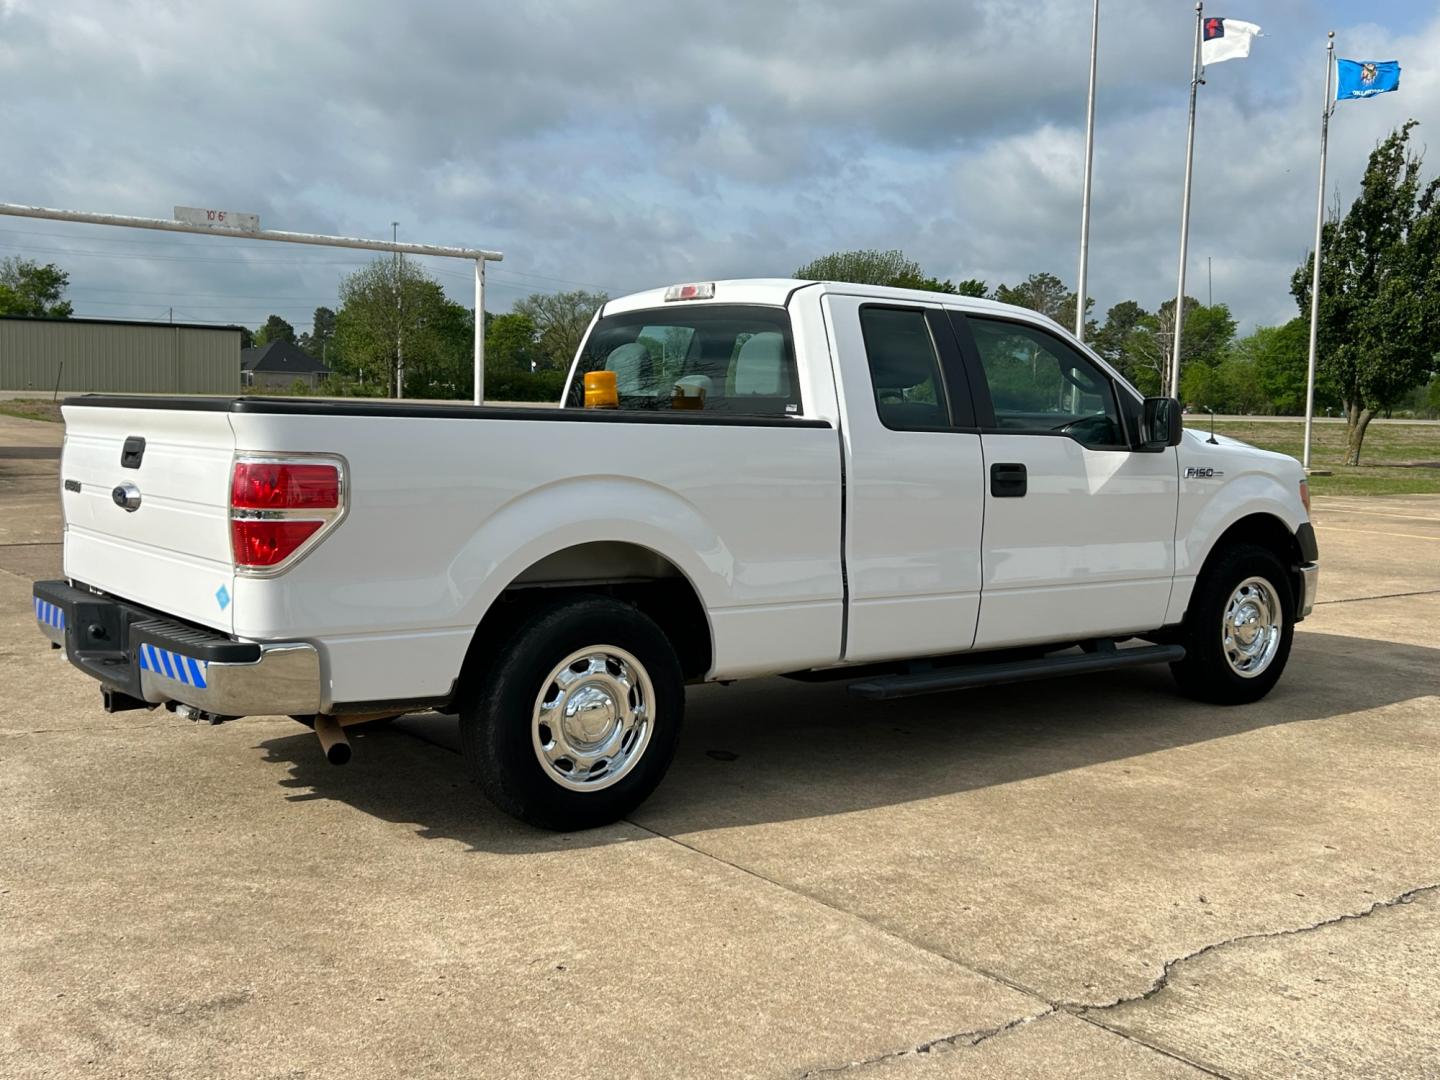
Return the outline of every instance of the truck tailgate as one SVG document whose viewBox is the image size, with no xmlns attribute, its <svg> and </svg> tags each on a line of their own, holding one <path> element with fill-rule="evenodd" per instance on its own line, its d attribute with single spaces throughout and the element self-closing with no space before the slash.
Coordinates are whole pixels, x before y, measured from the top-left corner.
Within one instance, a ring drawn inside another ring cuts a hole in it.
<svg viewBox="0 0 1440 1080">
<path fill-rule="evenodd" d="M 66 436 L 61 469 L 65 523 L 64 561 L 66 577 L 134 603 L 226 632 L 232 631 L 234 580 L 227 509 L 235 440 L 228 412 L 65 405 Z M 117 489 L 127 484 L 139 492 L 139 506 L 128 511 L 117 497 Z M 129 439 L 132 450 L 144 439 L 138 467 L 121 461 Z"/>
</svg>

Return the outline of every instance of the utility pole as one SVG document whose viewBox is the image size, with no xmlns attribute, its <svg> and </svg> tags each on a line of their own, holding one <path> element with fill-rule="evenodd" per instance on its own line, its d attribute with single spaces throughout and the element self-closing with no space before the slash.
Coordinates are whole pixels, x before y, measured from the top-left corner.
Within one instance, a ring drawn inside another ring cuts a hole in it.
<svg viewBox="0 0 1440 1080">
<path fill-rule="evenodd" d="M 1213 276 L 1212 257 L 1207 257 L 1207 306 L 1213 307 Z"/>
<path fill-rule="evenodd" d="M 402 398 L 404 393 L 403 318 L 403 254 L 397 250 L 394 254 L 392 262 L 395 272 L 397 311 L 396 342 L 397 357 L 396 366 L 395 398 Z M 398 221 L 392 221 L 392 244 L 398 242 Z"/>
</svg>

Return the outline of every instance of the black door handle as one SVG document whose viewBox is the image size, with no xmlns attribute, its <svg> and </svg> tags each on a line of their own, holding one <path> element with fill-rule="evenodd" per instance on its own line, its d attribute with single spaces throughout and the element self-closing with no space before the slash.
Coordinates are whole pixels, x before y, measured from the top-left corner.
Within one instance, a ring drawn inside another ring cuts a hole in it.
<svg viewBox="0 0 1440 1080">
<path fill-rule="evenodd" d="M 990 466 L 991 494 L 996 497 L 1023 497 L 1027 494 L 1028 480 L 1026 466 L 1022 463 L 995 463 Z"/>
</svg>

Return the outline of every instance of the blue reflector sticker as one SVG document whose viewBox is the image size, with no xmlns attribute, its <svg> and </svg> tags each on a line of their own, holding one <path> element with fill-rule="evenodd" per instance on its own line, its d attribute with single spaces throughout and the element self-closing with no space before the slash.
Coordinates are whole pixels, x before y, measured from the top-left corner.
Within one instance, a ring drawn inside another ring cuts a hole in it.
<svg viewBox="0 0 1440 1080">
<path fill-rule="evenodd" d="M 227 608 L 231 600 L 230 595 L 226 586 L 222 584 L 214 595 L 219 606 L 222 611 Z"/>
<path fill-rule="evenodd" d="M 142 670 L 150 671 L 199 689 L 207 688 L 208 662 L 203 661 L 148 644 L 141 644 L 139 655 L 139 665 Z"/>
<path fill-rule="evenodd" d="M 56 605 L 43 600 L 38 597 L 33 597 L 33 604 L 37 620 L 49 626 L 63 630 L 65 626 L 65 618 L 64 611 Z"/>
</svg>

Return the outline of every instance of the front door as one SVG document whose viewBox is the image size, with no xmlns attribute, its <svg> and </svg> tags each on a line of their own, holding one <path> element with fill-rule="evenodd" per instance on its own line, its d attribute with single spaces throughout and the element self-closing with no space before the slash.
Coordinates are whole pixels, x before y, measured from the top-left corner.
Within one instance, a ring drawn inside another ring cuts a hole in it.
<svg viewBox="0 0 1440 1080">
<path fill-rule="evenodd" d="M 1158 453 L 1131 450 L 1121 395 L 1133 395 L 1074 345 L 1039 324 L 997 317 L 951 314 L 971 372 L 986 472 L 982 597 L 975 644 L 976 649 L 1131 633 L 1159 628 L 1164 622 L 1175 565 L 1174 534 L 1178 501 L 1177 455 L 1173 447 Z"/>
</svg>

